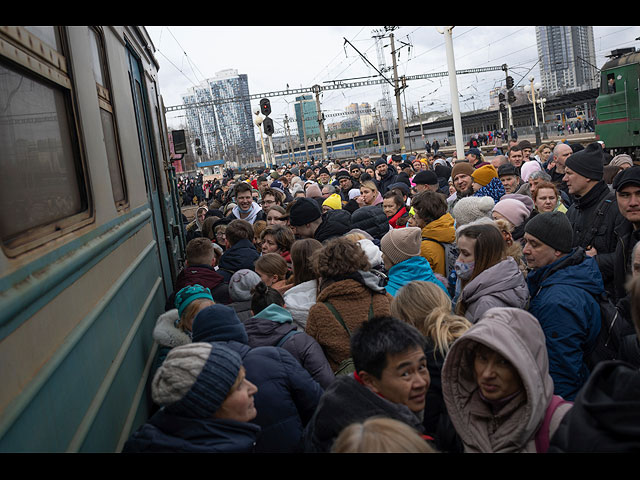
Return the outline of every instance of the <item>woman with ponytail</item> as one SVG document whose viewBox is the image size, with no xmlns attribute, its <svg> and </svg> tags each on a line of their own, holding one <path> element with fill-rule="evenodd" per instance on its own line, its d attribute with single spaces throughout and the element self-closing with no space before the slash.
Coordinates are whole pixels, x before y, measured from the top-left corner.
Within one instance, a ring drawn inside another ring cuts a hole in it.
<svg viewBox="0 0 640 480">
<path fill-rule="evenodd" d="M 252 289 L 251 308 L 253 316 L 243 323 L 248 337 L 248 343 L 250 347 L 273 346 L 284 348 L 306 369 L 315 381 L 325 389 L 332 383 L 335 377 L 321 347 L 317 341 L 304 332 L 297 330 L 291 314 L 286 308 L 285 301 L 279 291 L 261 281 Z"/>
<path fill-rule="evenodd" d="M 423 422 L 425 433 L 436 439 L 438 451 L 457 452 L 463 447 L 453 429 L 443 400 L 441 386 L 441 371 L 446 355 L 456 340 L 473 325 L 464 317 L 452 313 L 451 299 L 442 289 L 432 282 L 420 281 L 413 281 L 400 288 L 393 299 L 390 308 L 393 316 L 414 326 L 424 335 L 426 343 L 427 363 L 431 381 L 427 396 Z"/>
</svg>

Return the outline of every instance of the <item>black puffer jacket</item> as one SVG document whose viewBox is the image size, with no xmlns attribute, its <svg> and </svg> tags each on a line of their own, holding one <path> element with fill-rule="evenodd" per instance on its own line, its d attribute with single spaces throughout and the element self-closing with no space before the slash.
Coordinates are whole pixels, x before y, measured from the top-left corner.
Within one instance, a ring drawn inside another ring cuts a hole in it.
<svg viewBox="0 0 640 480">
<path fill-rule="evenodd" d="M 576 398 L 573 407 L 565 416 L 551 440 L 548 453 L 589 452 L 612 452 L 619 453 L 640 451 L 640 371 L 631 365 L 617 361 L 607 361 L 597 365 L 589 379 Z"/>
<path fill-rule="evenodd" d="M 354 211 L 351 217 L 351 228 L 363 230 L 370 234 L 374 239 L 381 240 L 384 235 L 389 231 L 390 227 L 388 220 L 381 205 L 367 206 L 361 207 Z"/>
<path fill-rule="evenodd" d="M 341 209 L 339 210 L 331 210 L 323 214 L 322 217 L 323 221 L 317 229 L 314 235 L 314 238 L 322 243 L 327 240 L 336 237 L 341 236 L 351 230 L 352 221 L 350 212 Z"/>
</svg>

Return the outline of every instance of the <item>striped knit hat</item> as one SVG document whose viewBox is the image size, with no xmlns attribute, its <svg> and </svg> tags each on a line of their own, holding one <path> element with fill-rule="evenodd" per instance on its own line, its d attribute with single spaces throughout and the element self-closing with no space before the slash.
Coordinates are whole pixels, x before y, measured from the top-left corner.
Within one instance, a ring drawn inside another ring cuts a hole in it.
<svg viewBox="0 0 640 480">
<path fill-rule="evenodd" d="M 157 371 L 152 382 L 152 399 L 159 405 L 163 406 L 172 413 L 181 416 L 195 418 L 211 418 L 223 403 L 238 377 L 242 364 L 240 355 L 222 343 L 193 343 L 173 348 Z"/>
</svg>

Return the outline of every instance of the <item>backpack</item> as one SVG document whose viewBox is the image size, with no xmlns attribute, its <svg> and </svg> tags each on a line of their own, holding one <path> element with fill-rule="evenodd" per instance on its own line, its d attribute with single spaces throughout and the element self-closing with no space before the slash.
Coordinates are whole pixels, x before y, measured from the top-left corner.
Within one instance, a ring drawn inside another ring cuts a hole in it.
<svg viewBox="0 0 640 480">
<path fill-rule="evenodd" d="M 558 427 L 568 410 L 566 407 L 558 411 L 557 409 L 562 405 L 567 405 L 570 409 L 573 405 L 572 402 L 564 400 L 561 396 L 553 395 L 550 403 L 546 410 L 544 419 L 540 427 L 536 433 L 535 437 L 536 453 L 546 453 L 549 447 L 550 441 Z"/>
<path fill-rule="evenodd" d="M 290 330 L 286 335 L 282 337 L 276 345 L 278 347 L 282 347 L 283 344 L 291 337 L 296 334 L 301 333 L 303 333 L 297 330 Z"/>
<path fill-rule="evenodd" d="M 448 279 L 452 271 L 455 271 L 455 263 L 459 255 L 459 252 L 456 243 L 449 243 L 441 242 L 432 238 L 422 237 L 423 242 L 424 240 L 431 241 L 437 243 L 444 248 L 445 266 L 445 273 L 444 277 Z"/>
<path fill-rule="evenodd" d="M 355 365 L 351 356 L 341 362 L 338 367 L 334 373 L 336 376 L 345 375 L 349 375 L 355 372 Z M 342 326 L 351 338 L 351 333 L 350 331 L 344 322 L 341 315 L 329 301 L 325 301 L 324 304 L 331 312 L 338 321 Z M 373 293 L 371 296 L 371 303 L 369 308 L 368 319 L 370 321 L 373 317 Z"/>
<path fill-rule="evenodd" d="M 600 361 L 613 360 L 618 358 L 620 348 L 621 340 L 624 334 L 625 325 L 616 306 L 604 291 L 597 299 L 599 305 L 601 316 L 601 326 L 600 331 L 593 346 L 589 351 L 585 353 L 585 362 L 591 371 Z"/>
<path fill-rule="evenodd" d="M 616 199 L 614 192 L 610 192 L 600 203 L 596 211 L 595 217 L 591 223 L 591 227 L 581 235 L 578 241 L 578 245 L 586 249 L 591 246 L 603 221 L 604 221 L 609 206 L 615 203 Z"/>
</svg>

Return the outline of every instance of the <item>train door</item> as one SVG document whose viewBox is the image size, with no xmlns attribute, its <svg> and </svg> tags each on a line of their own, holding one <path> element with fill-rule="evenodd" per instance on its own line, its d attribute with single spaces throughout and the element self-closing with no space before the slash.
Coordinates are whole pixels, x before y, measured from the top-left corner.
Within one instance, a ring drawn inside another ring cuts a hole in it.
<svg viewBox="0 0 640 480">
<path fill-rule="evenodd" d="M 166 296 L 172 292 L 173 287 L 170 262 L 165 244 L 165 225 L 162 212 L 162 201 L 159 184 L 160 178 L 157 169 L 157 164 L 153 147 L 150 127 L 152 123 L 150 118 L 148 105 L 146 101 L 144 75 L 140 67 L 140 63 L 136 55 L 127 44 L 127 51 L 129 67 L 129 73 L 140 148 L 147 195 L 152 213 L 152 224 L 164 282 Z"/>
</svg>

